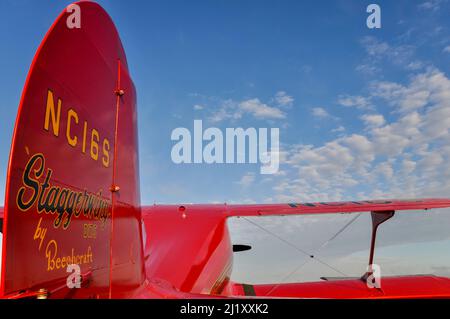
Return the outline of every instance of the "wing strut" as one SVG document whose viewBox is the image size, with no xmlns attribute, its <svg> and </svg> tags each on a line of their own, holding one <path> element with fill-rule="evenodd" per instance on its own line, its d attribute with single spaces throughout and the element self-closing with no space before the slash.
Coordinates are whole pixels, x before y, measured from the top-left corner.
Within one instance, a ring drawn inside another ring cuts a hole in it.
<svg viewBox="0 0 450 319">
<path fill-rule="evenodd" d="M 362 277 L 361 280 L 366 281 L 368 277 L 372 275 L 373 273 L 372 265 L 373 265 L 375 247 L 377 231 L 379 226 L 394 216 L 395 212 L 396 211 L 373 211 L 371 212 L 372 222 L 372 230 L 371 243 L 369 259 L 368 270 Z"/>
</svg>

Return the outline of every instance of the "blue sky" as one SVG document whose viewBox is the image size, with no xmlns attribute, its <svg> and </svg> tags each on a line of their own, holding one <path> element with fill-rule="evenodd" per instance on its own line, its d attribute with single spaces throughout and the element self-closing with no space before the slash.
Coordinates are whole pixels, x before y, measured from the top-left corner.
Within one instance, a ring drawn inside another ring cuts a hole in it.
<svg viewBox="0 0 450 319">
<path fill-rule="evenodd" d="M 450 0 L 377 1 L 382 11 L 382 29 L 372 30 L 366 27 L 366 6 L 374 1 L 177 1 L 132 1 L 106 0 L 99 1 L 113 18 L 122 38 L 138 93 L 142 202 L 146 204 L 159 203 L 238 202 L 242 203 L 335 200 L 402 197 L 444 196 L 450 195 L 450 169 L 447 164 L 450 159 Z M 52 22 L 69 1 L 6 0 L 1 3 L 0 36 L 3 42 L 0 58 L 0 205 L 4 196 L 4 183 L 12 131 L 22 88 L 35 51 Z M 259 165 L 174 165 L 170 156 L 173 143 L 169 136 L 176 127 L 192 128 L 195 119 L 203 120 L 205 127 L 280 128 L 281 158 L 280 173 L 269 176 L 259 175 Z"/>
</svg>

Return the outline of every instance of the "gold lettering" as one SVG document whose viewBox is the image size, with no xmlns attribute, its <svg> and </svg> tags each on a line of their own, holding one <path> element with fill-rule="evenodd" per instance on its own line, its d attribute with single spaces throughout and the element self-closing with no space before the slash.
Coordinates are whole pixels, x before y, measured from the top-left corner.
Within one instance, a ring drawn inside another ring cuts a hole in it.
<svg viewBox="0 0 450 319">
<path fill-rule="evenodd" d="M 70 109 L 68 112 L 67 128 L 66 133 L 67 140 L 70 146 L 71 145 L 72 147 L 76 147 L 77 143 L 77 136 L 73 137 L 71 137 L 71 127 L 72 119 L 74 119 L 76 124 L 80 123 L 79 122 L 78 116 L 76 112 L 74 110 Z"/>
<path fill-rule="evenodd" d="M 93 263 L 93 255 L 91 246 L 88 246 L 84 254 L 75 254 L 74 248 L 71 249 L 71 256 L 57 256 L 58 250 L 58 245 L 55 240 L 51 240 L 47 245 L 45 255 L 47 259 L 47 271 L 51 271 L 55 270 L 64 269 L 71 264 L 76 264 L 80 265 Z"/>
<path fill-rule="evenodd" d="M 83 133 L 83 140 L 82 151 L 84 155 L 86 152 L 86 146 L 87 130 L 88 124 L 85 120 L 84 124 Z"/>
<path fill-rule="evenodd" d="M 91 158 L 97 161 L 98 160 L 99 150 L 98 141 L 99 143 L 99 134 L 97 130 L 93 129 L 91 135 L 91 151 L 90 149 Z"/>
<path fill-rule="evenodd" d="M 47 94 L 46 106 L 44 122 L 44 130 L 52 134 L 56 137 L 59 137 L 61 125 L 66 128 L 65 129 L 66 140 L 70 146 L 76 148 L 79 141 L 81 144 L 81 150 L 83 154 L 89 153 L 90 157 L 95 161 L 99 161 L 100 156 L 102 167 L 109 168 L 111 160 L 111 142 L 102 134 L 100 134 L 99 130 L 90 126 L 87 120 L 83 119 L 75 109 L 69 109 L 66 114 L 62 115 L 61 112 L 63 101 L 54 94 L 52 90 L 48 89 Z M 61 124 L 61 118 L 63 116 L 63 123 Z M 82 124 L 82 134 L 80 131 Z M 74 125 L 76 128 L 74 131 Z"/>
<path fill-rule="evenodd" d="M 45 167 L 45 157 L 41 154 L 36 154 L 30 160 L 25 168 L 22 178 L 22 182 L 25 187 L 20 188 L 17 197 L 16 204 L 24 213 L 35 206 L 38 214 L 47 214 L 56 215 L 54 221 L 53 226 L 56 228 L 68 229 L 73 218 L 78 218 L 82 215 L 86 218 L 101 221 L 101 230 L 110 216 L 111 205 L 108 199 L 103 198 L 101 191 L 96 194 L 90 193 L 86 191 L 82 192 L 68 188 L 63 188 L 56 186 L 52 186 L 52 170 Z M 34 239 L 42 241 L 46 234 L 39 223 L 34 235 Z M 23 199 L 25 192 L 29 189 L 33 191 L 32 198 L 25 203 Z M 39 160 L 40 164 L 37 168 L 35 164 Z M 45 180 L 40 181 L 41 176 L 45 176 Z"/>
<path fill-rule="evenodd" d="M 34 240 L 39 240 L 39 252 L 41 249 L 43 241 L 45 238 L 47 231 L 47 229 L 45 228 L 41 228 L 41 225 L 42 219 L 41 217 L 36 228 L 34 236 Z"/>
<path fill-rule="evenodd" d="M 50 122 L 50 115 L 51 117 L 52 126 L 53 130 L 53 133 L 57 138 L 59 135 L 60 118 L 61 112 L 62 100 L 58 98 L 57 105 L 57 110 L 55 115 L 55 108 L 53 92 L 49 90 L 48 91 L 46 107 L 46 113 L 45 118 L 44 129 L 49 132 Z"/>
<path fill-rule="evenodd" d="M 57 244 L 55 240 L 51 240 L 47 245 L 45 254 L 47 259 L 48 263 L 47 271 L 51 271 L 55 269 L 55 262 L 54 260 L 56 256 L 57 252 Z M 52 250 L 52 246 L 53 248 L 53 253 Z"/>
<path fill-rule="evenodd" d="M 110 146 L 109 141 L 105 138 L 103 142 L 103 155 L 104 155 L 102 159 L 102 164 L 103 162 L 104 167 L 108 168 L 109 166 L 109 156 Z"/>
</svg>

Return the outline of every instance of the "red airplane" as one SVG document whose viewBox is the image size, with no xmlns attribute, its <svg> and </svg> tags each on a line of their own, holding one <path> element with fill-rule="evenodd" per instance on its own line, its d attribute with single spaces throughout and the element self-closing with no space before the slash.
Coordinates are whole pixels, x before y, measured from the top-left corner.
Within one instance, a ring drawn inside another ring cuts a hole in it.
<svg viewBox="0 0 450 319">
<path fill-rule="evenodd" d="M 3 226 L 3 241 L 0 297 L 8 299 L 35 298 L 242 298 L 246 297 L 345 298 L 429 298 L 450 296 L 450 279 L 431 275 L 383 277 L 381 287 L 370 288 L 366 281 L 374 274 L 370 270 L 360 278 L 325 278 L 321 282 L 261 285 L 251 285 L 231 282 L 233 252 L 249 248 L 232 244 L 227 226 L 227 218 L 246 216 L 305 215 L 366 212 L 371 213 L 373 226 L 369 265 L 373 264 L 376 233 L 379 225 L 393 216 L 395 212 L 450 208 L 450 199 L 392 200 L 332 203 L 300 203 L 265 205 L 207 205 L 141 206 L 140 200 L 137 132 L 136 91 L 128 69 L 128 63 L 117 31 L 109 15 L 97 3 L 84 1 L 76 3 L 82 14 L 80 28 L 69 23 L 71 12 L 64 10 L 47 33 L 32 63 L 20 103 L 11 148 L 6 185 L 5 207 L 0 209 L 0 216 Z"/>
</svg>

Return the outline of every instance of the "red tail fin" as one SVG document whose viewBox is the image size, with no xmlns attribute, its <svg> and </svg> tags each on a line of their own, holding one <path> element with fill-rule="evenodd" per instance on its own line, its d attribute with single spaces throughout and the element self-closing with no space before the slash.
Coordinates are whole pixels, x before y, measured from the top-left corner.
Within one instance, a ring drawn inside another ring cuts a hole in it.
<svg viewBox="0 0 450 319">
<path fill-rule="evenodd" d="M 46 36 L 35 57 L 26 83 L 20 105 L 13 139 L 7 180 L 2 268 L 2 293 L 9 295 L 25 290 L 31 292 L 40 290 L 55 297 L 69 296 L 98 298 L 120 296 L 144 281 L 140 219 L 140 203 L 136 119 L 136 98 L 134 86 L 128 72 L 126 57 L 117 32 L 110 18 L 100 6 L 92 2 L 80 2 L 60 15 Z M 67 289 L 68 267 L 77 263 L 85 280 L 81 289 Z"/>
</svg>

